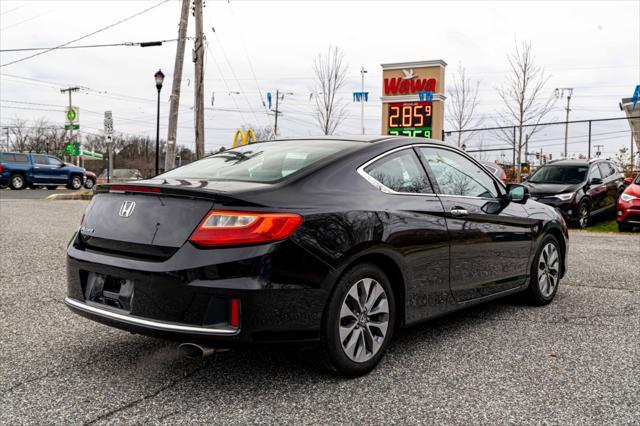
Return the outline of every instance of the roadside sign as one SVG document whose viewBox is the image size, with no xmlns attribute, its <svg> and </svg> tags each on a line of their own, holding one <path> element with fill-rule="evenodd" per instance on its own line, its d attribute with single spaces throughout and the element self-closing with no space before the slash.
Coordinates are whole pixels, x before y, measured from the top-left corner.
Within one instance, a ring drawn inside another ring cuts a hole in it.
<svg viewBox="0 0 640 426">
<path fill-rule="evenodd" d="M 65 151 L 68 155 L 72 155 L 76 156 L 80 154 L 80 150 L 81 150 L 79 142 L 75 142 L 73 143 L 67 143 L 65 146 Z"/>
<path fill-rule="evenodd" d="M 104 116 L 104 128 L 105 140 L 108 144 L 112 142 L 113 127 L 113 120 L 112 111 L 105 111 Z"/>
<path fill-rule="evenodd" d="M 69 124 L 77 124 L 79 121 L 79 108 L 76 106 L 67 106 L 65 109 L 65 115 L 66 119 Z"/>
</svg>

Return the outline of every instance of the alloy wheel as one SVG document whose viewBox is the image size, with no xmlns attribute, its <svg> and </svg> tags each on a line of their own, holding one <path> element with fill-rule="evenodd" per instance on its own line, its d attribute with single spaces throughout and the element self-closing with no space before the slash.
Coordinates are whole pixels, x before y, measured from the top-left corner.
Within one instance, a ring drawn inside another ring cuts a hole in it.
<svg viewBox="0 0 640 426">
<path fill-rule="evenodd" d="M 389 307 L 386 292 L 380 283 L 370 278 L 364 278 L 354 283 L 344 298 L 341 308 L 339 323 L 339 334 L 342 348 L 344 352 L 352 361 L 360 363 L 366 362 L 377 354 L 386 337 L 389 323 Z"/>
<path fill-rule="evenodd" d="M 588 224 L 589 217 L 589 213 L 588 208 L 586 205 L 582 205 L 579 211 L 579 224 L 580 228 L 586 228 Z"/>
<path fill-rule="evenodd" d="M 547 298 L 552 295 L 558 283 L 559 277 L 559 266 L 560 264 L 558 251 L 556 247 L 553 243 L 547 243 L 541 252 L 538 261 L 538 286 L 543 297 Z"/>
<path fill-rule="evenodd" d="M 22 189 L 24 185 L 24 180 L 21 176 L 17 175 L 12 178 L 12 184 L 13 188 L 18 189 Z"/>
<path fill-rule="evenodd" d="M 81 188 L 82 184 L 82 183 L 80 179 L 81 178 L 75 177 L 72 180 L 72 185 L 71 185 L 74 190 Z"/>
</svg>

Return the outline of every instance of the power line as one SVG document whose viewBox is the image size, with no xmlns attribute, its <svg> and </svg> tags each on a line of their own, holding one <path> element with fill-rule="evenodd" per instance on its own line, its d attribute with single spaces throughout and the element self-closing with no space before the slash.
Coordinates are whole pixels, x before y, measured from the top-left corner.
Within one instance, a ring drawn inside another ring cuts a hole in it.
<svg viewBox="0 0 640 426">
<path fill-rule="evenodd" d="M 5 11 L 0 14 L 0 16 L 3 16 L 7 14 L 22 8 L 28 5 L 25 3 L 21 5 L 9 10 Z"/>
<path fill-rule="evenodd" d="M 132 47 L 136 46 L 143 47 L 147 47 L 160 46 L 164 43 L 180 41 L 177 39 L 165 39 L 167 40 L 162 40 L 142 42 L 127 42 L 103 44 L 84 45 L 76 46 L 48 47 L 17 48 L 13 49 L 0 49 L 0 53 L 7 52 L 34 51 L 58 49 L 58 50 L 69 49 L 99 48 L 106 47 L 117 47 L 121 46 Z M 194 37 L 187 37 L 185 39 L 191 39 Z"/>
<path fill-rule="evenodd" d="M 70 41 L 54 47 L 48 49 L 4 64 L 0 64 L 0 67 L 4 67 L 24 61 L 47 53 L 71 44 L 99 33 L 125 22 L 130 20 L 147 12 L 160 6 L 170 1 L 171 0 L 164 0 L 159 3 L 155 5 L 136 13 L 136 14 L 127 17 L 107 26 L 101 28 L 95 31 Z"/>
</svg>

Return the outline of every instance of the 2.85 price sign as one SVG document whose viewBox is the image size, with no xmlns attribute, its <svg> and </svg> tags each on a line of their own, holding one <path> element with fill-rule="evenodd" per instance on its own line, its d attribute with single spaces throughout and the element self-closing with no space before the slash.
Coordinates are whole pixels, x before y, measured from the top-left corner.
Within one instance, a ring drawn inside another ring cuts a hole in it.
<svg viewBox="0 0 640 426">
<path fill-rule="evenodd" d="M 388 133 L 391 135 L 400 135 L 430 138 L 432 125 L 432 102 L 422 101 L 418 102 L 410 102 L 390 103 L 388 108 Z"/>
</svg>

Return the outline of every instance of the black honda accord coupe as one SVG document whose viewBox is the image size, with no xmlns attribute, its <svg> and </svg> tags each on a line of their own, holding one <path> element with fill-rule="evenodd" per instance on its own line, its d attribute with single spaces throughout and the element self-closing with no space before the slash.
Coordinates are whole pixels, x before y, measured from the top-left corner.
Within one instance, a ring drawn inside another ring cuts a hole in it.
<svg viewBox="0 0 640 426">
<path fill-rule="evenodd" d="M 355 377 L 375 368 L 397 329 L 476 304 L 520 292 L 533 304 L 544 305 L 553 300 L 566 267 L 568 232 L 561 215 L 549 206 L 531 200 L 524 185 L 505 186 L 472 157 L 441 142 L 413 138 L 377 136 L 373 137 L 296 139 L 255 143 L 224 151 L 144 181 L 99 186 L 68 249 L 68 307 L 80 315 L 130 332 L 169 338 L 202 352 L 249 342 L 318 342 L 322 360 L 333 373 Z"/>
</svg>

